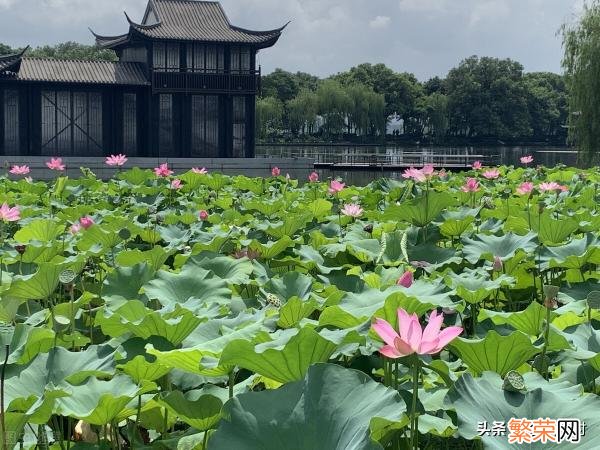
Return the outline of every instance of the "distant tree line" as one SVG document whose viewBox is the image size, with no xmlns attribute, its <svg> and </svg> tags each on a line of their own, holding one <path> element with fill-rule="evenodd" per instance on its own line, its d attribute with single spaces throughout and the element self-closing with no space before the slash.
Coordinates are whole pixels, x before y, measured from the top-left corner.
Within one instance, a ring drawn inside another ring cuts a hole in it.
<svg viewBox="0 0 600 450">
<path fill-rule="evenodd" d="M 565 76 L 544 72 L 524 73 L 523 65 L 512 60 L 473 56 L 464 60 L 444 78 L 436 77 L 421 83 L 413 74 L 396 72 L 383 64 L 363 64 L 325 79 L 301 72 L 293 73 L 278 69 L 262 78 L 262 92 L 257 102 L 257 132 L 260 140 L 269 142 L 288 141 L 329 141 L 352 140 L 360 142 L 377 142 L 385 139 L 389 120 L 401 121 L 402 129 L 386 137 L 402 140 L 438 143 L 467 142 L 503 143 L 515 142 L 564 144 L 567 138 L 568 110 L 569 104 Z M 62 59 L 105 60 L 117 60 L 113 51 L 73 42 L 66 42 L 51 46 L 42 46 L 28 50 L 28 56 Z M 0 55 L 20 51 L 0 43 Z M 583 88 L 580 95 L 585 98 Z"/>
<path fill-rule="evenodd" d="M 101 49 L 93 45 L 87 45 L 74 42 L 64 42 L 52 46 L 48 45 L 36 47 L 27 51 L 27 56 L 31 57 L 61 59 L 92 60 L 97 60 L 116 61 L 117 57 L 114 51 L 110 50 Z M 3 55 L 17 53 L 23 49 L 11 48 L 10 46 L 0 43 L 0 56 Z"/>
<path fill-rule="evenodd" d="M 421 83 L 413 74 L 396 72 L 382 64 L 363 64 L 323 80 L 305 73 L 292 73 L 279 69 L 263 77 L 262 94 L 257 105 L 257 125 L 260 138 L 265 141 L 290 140 L 331 140 L 344 139 L 371 140 L 383 137 L 387 122 L 394 116 L 403 123 L 400 139 L 438 143 L 445 143 L 458 141 L 495 143 L 516 142 L 565 144 L 567 135 L 568 99 L 564 76 L 543 72 L 525 73 L 521 64 L 512 60 L 473 56 L 463 61 L 444 78 L 436 77 Z"/>
</svg>

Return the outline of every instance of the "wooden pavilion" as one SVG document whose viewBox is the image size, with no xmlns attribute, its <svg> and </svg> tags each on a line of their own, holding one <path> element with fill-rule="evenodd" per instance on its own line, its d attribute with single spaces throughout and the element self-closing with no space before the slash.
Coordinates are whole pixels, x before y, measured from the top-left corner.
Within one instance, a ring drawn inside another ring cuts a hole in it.
<svg viewBox="0 0 600 450">
<path fill-rule="evenodd" d="M 143 19 L 137 24 L 126 15 L 129 26 L 127 33 L 116 36 L 95 35 L 97 46 L 116 51 L 118 61 L 88 61 L 27 58 L 25 50 L 17 54 L 0 57 L 0 155 L 31 156 L 100 156 L 118 153 L 141 157 L 195 158 L 237 158 L 254 156 L 255 130 L 255 97 L 260 88 L 261 71 L 256 62 L 256 53 L 277 43 L 285 26 L 267 31 L 255 31 L 232 26 L 219 2 L 189 0 L 149 0 Z"/>
</svg>

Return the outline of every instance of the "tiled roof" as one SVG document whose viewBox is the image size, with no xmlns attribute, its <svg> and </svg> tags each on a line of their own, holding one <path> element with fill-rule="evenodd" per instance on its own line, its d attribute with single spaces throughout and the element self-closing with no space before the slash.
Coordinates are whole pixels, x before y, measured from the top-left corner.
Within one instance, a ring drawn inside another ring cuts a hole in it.
<svg viewBox="0 0 600 450">
<path fill-rule="evenodd" d="M 144 72 L 144 66 L 138 63 L 103 61 L 59 60 L 40 58 L 22 58 L 21 67 L 14 79 L 24 81 L 39 81 L 73 83 L 124 85 L 148 85 L 149 83 Z"/>
<path fill-rule="evenodd" d="M 7 71 L 18 71 L 21 60 L 23 55 L 28 48 L 28 47 L 16 54 L 13 54 L 0 56 L 0 73 Z"/>
<path fill-rule="evenodd" d="M 133 21 L 127 17 L 132 30 L 152 39 L 179 40 L 213 42 L 242 43 L 254 45 L 260 48 L 270 47 L 278 40 L 284 27 L 267 31 L 253 31 L 231 25 L 220 3 L 212 1 L 184 0 L 149 0 L 144 23 L 140 24 Z M 97 36 L 97 43 L 102 46 L 109 47 L 116 45 L 110 42 L 114 40 L 120 43 L 119 36 L 111 37 Z M 153 20 L 147 20 L 150 16 Z"/>
</svg>

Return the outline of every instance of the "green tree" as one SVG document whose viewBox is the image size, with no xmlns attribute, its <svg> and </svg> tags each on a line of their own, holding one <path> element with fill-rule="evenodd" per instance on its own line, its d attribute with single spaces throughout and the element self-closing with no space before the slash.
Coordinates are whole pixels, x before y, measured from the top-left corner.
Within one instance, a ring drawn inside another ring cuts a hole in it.
<svg viewBox="0 0 600 450">
<path fill-rule="evenodd" d="M 99 60 L 110 61 L 118 60 L 115 52 L 111 50 L 101 49 L 95 46 L 87 45 L 74 42 L 64 42 L 52 46 L 48 45 L 36 48 L 29 51 L 27 55 L 31 57 L 43 57 L 57 59 Z"/>
<path fill-rule="evenodd" d="M 0 56 L 5 55 L 9 55 L 15 53 L 16 51 L 6 44 L 0 43 Z"/>
<path fill-rule="evenodd" d="M 316 92 L 318 104 L 318 113 L 323 116 L 324 122 L 323 131 L 330 136 L 334 136 L 342 134 L 346 124 L 346 120 L 352 108 L 352 100 L 341 84 L 334 80 L 327 80 L 322 82 Z"/>
<path fill-rule="evenodd" d="M 447 133 L 449 125 L 449 119 L 448 108 L 449 100 L 447 96 L 438 92 L 435 92 L 425 98 L 425 111 L 429 133 L 434 139 L 435 143 L 442 143 Z"/>
<path fill-rule="evenodd" d="M 412 116 L 419 98 L 423 95 L 423 89 L 421 85 L 413 74 L 403 73 L 397 73 L 383 64 L 362 64 L 352 68 L 349 71 L 340 73 L 334 76 L 334 79 L 345 85 L 362 84 L 370 87 L 377 93 L 385 95 L 386 110 L 385 111 L 387 117 L 395 112 L 402 116 L 406 119 Z"/>
<path fill-rule="evenodd" d="M 281 129 L 283 116 L 283 104 L 277 99 L 273 97 L 267 97 L 265 98 L 258 98 L 256 106 L 256 123 L 257 133 L 260 139 L 265 139 L 268 135 L 270 131 L 274 130 Z"/>
<path fill-rule="evenodd" d="M 563 44 L 565 52 L 563 62 L 569 94 L 569 140 L 578 146 L 581 161 L 590 163 L 599 161 L 600 135 L 600 6 L 599 0 L 594 0 L 589 4 L 585 5 L 583 13 L 578 23 L 563 26 Z"/>
<path fill-rule="evenodd" d="M 276 69 L 275 71 L 268 75 L 262 77 L 262 97 L 274 97 L 285 103 L 297 96 L 300 90 L 298 82 L 295 76 L 290 72 L 280 69 Z"/>
<path fill-rule="evenodd" d="M 558 74 L 542 72 L 524 74 L 523 80 L 527 93 L 528 108 L 533 132 L 533 137 L 539 140 L 552 139 L 556 141 L 565 141 L 567 132 L 565 125 L 568 119 L 568 99 L 566 89 L 565 78 Z"/>
<path fill-rule="evenodd" d="M 454 134 L 469 137 L 494 137 L 498 139 L 506 139 L 531 136 L 532 132 L 527 104 L 527 94 L 523 82 L 523 65 L 509 59 L 502 60 L 495 58 L 473 56 L 461 62 L 459 66 L 451 70 L 447 78 L 447 84 L 449 101 L 450 127 Z"/>
<path fill-rule="evenodd" d="M 289 127 L 293 134 L 300 134 L 313 133 L 318 111 L 319 105 L 317 94 L 308 89 L 304 89 L 293 99 L 287 103 L 287 116 Z"/>
</svg>

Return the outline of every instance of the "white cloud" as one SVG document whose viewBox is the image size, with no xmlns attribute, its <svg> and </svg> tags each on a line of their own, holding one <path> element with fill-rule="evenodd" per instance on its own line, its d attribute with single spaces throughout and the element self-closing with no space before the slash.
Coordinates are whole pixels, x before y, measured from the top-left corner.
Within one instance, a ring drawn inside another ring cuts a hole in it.
<svg viewBox="0 0 600 450">
<path fill-rule="evenodd" d="M 0 9 L 7 9 L 10 7 L 15 3 L 16 3 L 16 0 L 0 0 Z"/>
<path fill-rule="evenodd" d="M 477 25 L 479 22 L 486 21 L 498 21 L 509 17 L 511 12 L 510 6 L 506 2 L 505 0 L 494 0 L 492 1 L 478 2 L 475 6 L 471 13 L 469 22 L 471 26 Z"/>
<path fill-rule="evenodd" d="M 436 13 L 445 12 L 448 5 L 448 0 L 400 0 L 400 11 L 421 12 L 434 12 Z"/>
<path fill-rule="evenodd" d="M 369 26 L 374 29 L 383 29 L 388 27 L 392 19 L 388 16 L 377 16 L 369 22 Z"/>
<path fill-rule="evenodd" d="M 272 29 L 292 20 L 277 45 L 260 52 L 259 57 L 266 74 L 278 66 L 291 71 L 306 71 L 323 77 L 365 62 L 384 63 L 398 71 L 414 72 L 420 80 L 436 75 L 445 76 L 448 70 L 470 55 L 509 57 L 522 62 L 527 70 L 559 71 L 562 52 L 560 38 L 555 34 L 565 20 L 574 19 L 584 0 L 220 0 L 233 24 L 250 29 Z M 102 34 L 120 34 L 128 29 L 122 10 L 127 11 L 133 19 L 140 19 L 148 0 L 0 0 L 0 41 L 15 47 L 49 44 L 71 40 L 87 43 L 93 42 L 88 26 Z"/>
</svg>

